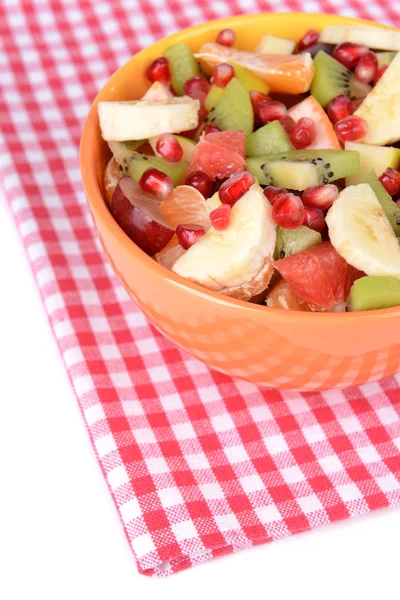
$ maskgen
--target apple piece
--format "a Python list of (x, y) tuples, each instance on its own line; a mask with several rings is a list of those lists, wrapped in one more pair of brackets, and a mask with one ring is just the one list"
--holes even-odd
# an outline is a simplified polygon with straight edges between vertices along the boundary
[(111, 213), (118, 224), (128, 236), (133, 241), (147, 254), (152, 255), (162, 250), (168, 243), (174, 235), (174, 231), (171, 227), (161, 211), (160, 202), (153, 196), (142, 191), (138, 183), (130, 177), (125, 176), (119, 180), (114, 192), (110, 209)]

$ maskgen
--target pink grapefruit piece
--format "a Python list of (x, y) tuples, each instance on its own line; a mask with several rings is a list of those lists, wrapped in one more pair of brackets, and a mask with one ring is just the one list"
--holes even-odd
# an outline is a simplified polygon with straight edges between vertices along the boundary
[(296, 122), (302, 118), (305, 117), (312, 119), (315, 125), (316, 135), (314, 141), (306, 148), (313, 149), (336, 149), (340, 150), (341, 146), (337, 137), (333, 126), (329, 118), (324, 110), (317, 100), (312, 96), (310, 96), (294, 106), (288, 111), (288, 115)]

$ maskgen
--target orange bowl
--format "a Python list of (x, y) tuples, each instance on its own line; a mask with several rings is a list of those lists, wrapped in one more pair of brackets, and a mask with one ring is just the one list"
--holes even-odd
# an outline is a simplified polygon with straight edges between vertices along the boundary
[(251, 51), (265, 32), (298, 40), (309, 28), (321, 29), (331, 24), (374, 25), (369, 22), (331, 15), (283, 13), (240, 16), (211, 22), (182, 31), (160, 41), (138, 53), (112, 76), (95, 99), (84, 127), (81, 143), (81, 171), (88, 203), (103, 247), (117, 275), (131, 297), (157, 329), (181, 348), (213, 368), (230, 375), (270, 387), (309, 390), (316, 390), (362, 384), (397, 372), (400, 368), (400, 307), (361, 313), (320, 313), (298, 312), (273, 309), (232, 299), (207, 290), (165, 269), (136, 246), (119, 227), (109, 212), (103, 197), (103, 176), (106, 163), (110, 155), (106, 144), (101, 138), (97, 113), (98, 101), (139, 99), (149, 86), (144, 74), (146, 67), (171, 44), (185, 42), (194, 50), (206, 41), (213, 41), (221, 28), (234, 28), (237, 38), (237, 47)]

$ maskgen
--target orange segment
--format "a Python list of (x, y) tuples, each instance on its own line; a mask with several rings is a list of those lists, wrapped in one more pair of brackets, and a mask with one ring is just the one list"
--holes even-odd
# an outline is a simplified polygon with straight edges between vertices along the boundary
[(113, 156), (109, 161), (106, 168), (104, 176), (104, 182), (105, 198), (106, 202), (110, 207), (111, 203), (113, 194), (117, 183), (120, 177), (120, 174), (118, 164)]
[(161, 202), (161, 210), (172, 227), (176, 229), (179, 224), (195, 224), (201, 226), (207, 231), (211, 225), (206, 203), (205, 199), (199, 191), (190, 186), (184, 185), (176, 187), (169, 198)]
[(307, 311), (311, 311), (308, 305), (299, 301), (291, 290), (290, 290), (288, 282), (282, 279), (271, 289), (267, 296), (266, 303), (268, 307), (288, 310)]
[(314, 68), (311, 56), (307, 53), (300, 55), (261, 55), (224, 46), (214, 43), (207, 43), (202, 45), (199, 51), (195, 56), (205, 68), (209, 70), (216, 65), (228, 60), (233, 61), (261, 78), (269, 87), (271, 92), (277, 92), (293, 94), (303, 93), (309, 91), (314, 73)]
[(293, 107), (287, 113), (296, 121), (304, 117), (310, 118), (314, 121), (316, 130), (316, 136), (314, 142), (307, 147), (310, 149), (336, 149), (340, 150), (341, 146), (336, 135), (332, 124), (324, 110), (317, 100), (312, 96), (310, 96)]
[(178, 238), (175, 233), (174, 235), (168, 244), (159, 252), (155, 254), (155, 259), (163, 266), (168, 269), (172, 269), (172, 268), (175, 263), (186, 251), (179, 243)]

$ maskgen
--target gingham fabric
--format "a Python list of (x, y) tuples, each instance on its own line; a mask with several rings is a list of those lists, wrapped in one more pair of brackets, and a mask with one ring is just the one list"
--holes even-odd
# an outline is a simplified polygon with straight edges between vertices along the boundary
[(400, 504), (400, 375), (355, 389), (320, 394), (270, 391), (215, 373), (168, 342), (150, 325), (128, 297), (106, 261), (95, 234), (83, 194), (78, 163), (78, 146), (83, 121), (93, 98), (110, 74), (137, 50), (178, 29), (233, 13), (275, 10), (335, 11), (400, 25), (400, 17), (391, 2), (354, 0), (262, 2), (247, 0), (222, 1), (150, 0), (136, 1), (66, 0), (50, 1), (2, 0), (0, 7), (0, 57), (1, 127), (0, 184), (13, 214), (92, 441), (141, 573), (164, 576), (218, 556), (382, 507)]

